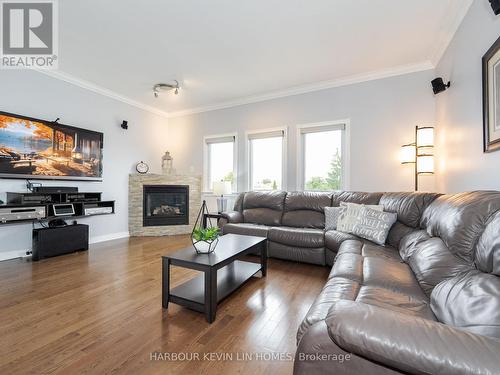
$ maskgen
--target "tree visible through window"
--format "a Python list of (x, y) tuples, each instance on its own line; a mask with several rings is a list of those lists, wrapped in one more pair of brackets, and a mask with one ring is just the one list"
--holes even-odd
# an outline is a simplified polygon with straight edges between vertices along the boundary
[(235, 165), (234, 154), (235, 140), (234, 136), (229, 136), (225, 137), (206, 138), (206, 169), (205, 174), (207, 191), (211, 191), (213, 187), (213, 182), (224, 181), (231, 181), (233, 186), (233, 190), (235, 190), (235, 184), (234, 171)]
[(343, 130), (331, 130), (319, 131), (317, 130), (308, 132), (306, 127), (302, 132), (303, 151), (304, 185), (304, 190), (315, 190), (319, 191), (342, 190), (342, 179), (343, 172), (342, 161), (342, 140)]
[(250, 156), (250, 186), (251, 190), (278, 190), (282, 189), (283, 164), (283, 134), (280, 130), (275, 136), (276, 132), (264, 134), (254, 134), (249, 138)]

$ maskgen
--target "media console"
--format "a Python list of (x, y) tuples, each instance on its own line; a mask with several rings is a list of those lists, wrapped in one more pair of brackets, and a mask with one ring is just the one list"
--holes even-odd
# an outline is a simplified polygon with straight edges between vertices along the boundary
[(0, 205), (0, 224), (5, 224), (13, 222), (21, 222), (30, 221), (49, 220), (57, 218), (66, 218), (68, 219), (107, 214), (113, 214), (115, 211), (115, 201), (103, 201), (101, 198), (102, 193), (96, 192), (87, 193), (83, 192), (29, 193), (17, 193), (7, 192), (7, 205)]
[(115, 201), (102, 201), (102, 193), (96, 192), (78, 192), (78, 188), (70, 188), (63, 190), (54, 188), (25, 193), (7, 193), (7, 204), (0, 205), (0, 225), (30, 222), (40, 222), (41, 228), (33, 228), (33, 238), (32, 259), (36, 261), (45, 258), (88, 249), (89, 229), (88, 225), (78, 224), (75, 219), (72, 225), (66, 225), (65, 219), (69, 220), (78, 218), (115, 213)]

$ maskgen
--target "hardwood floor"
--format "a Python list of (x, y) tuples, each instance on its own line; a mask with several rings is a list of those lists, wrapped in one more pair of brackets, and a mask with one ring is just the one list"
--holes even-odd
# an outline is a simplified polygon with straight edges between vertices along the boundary
[[(89, 251), (31, 263), (19, 260), (0, 262), (0, 374), (108, 374), (291, 374), (295, 349), (295, 335), (299, 324), (327, 278), (329, 268), (270, 259), (267, 278), (254, 278), (218, 306), (216, 322), (210, 325), (201, 314), (170, 303), (168, 311), (161, 308), (161, 256), (190, 244), (187, 236), (155, 238), (135, 238), (119, 240), (93, 245)], [(170, 281), (175, 286), (191, 278), (196, 272), (173, 266)], [(284, 360), (258, 360), (263, 357), (269, 359), (270, 353), (284, 353)], [(184, 360), (173, 360), (174, 353), (185, 356)], [(225, 355), (227, 360), (217, 360), (216, 355)], [(214, 356), (208, 360), (204, 355)]]

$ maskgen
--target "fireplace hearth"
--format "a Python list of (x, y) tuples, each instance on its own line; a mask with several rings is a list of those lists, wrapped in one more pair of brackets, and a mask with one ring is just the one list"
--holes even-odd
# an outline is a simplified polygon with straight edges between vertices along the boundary
[(189, 185), (143, 185), (143, 227), (154, 226), (185, 225), (189, 224)]

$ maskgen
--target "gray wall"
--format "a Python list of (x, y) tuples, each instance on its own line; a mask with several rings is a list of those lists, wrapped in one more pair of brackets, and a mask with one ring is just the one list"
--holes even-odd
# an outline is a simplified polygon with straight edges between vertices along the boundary
[[(342, 119), (350, 119), (350, 190), (379, 191), (413, 190), (413, 170), (411, 166), (402, 166), (399, 161), (399, 153), (401, 145), (412, 141), (415, 125), (433, 125), (435, 116), (435, 101), (429, 83), (435, 73), (426, 71), (309, 93), (230, 108), (175, 118), (169, 120), (169, 148), (173, 155), (175, 167), (181, 170), (192, 170), (202, 173), (203, 136), (223, 133), (238, 132), (239, 141), (238, 190), (243, 192), (247, 187), (247, 171), (245, 147), (245, 131), (288, 126), (288, 141), (287, 190), (295, 190), (297, 177), (296, 132), (296, 125)], [(434, 177), (422, 177), (422, 188), (426, 190), (434, 190)]]
[[(167, 119), (158, 116), (106, 97), (32, 71), (10, 70), (0, 70), (0, 110), (45, 119), (53, 119), (60, 117), (62, 123), (104, 132), (104, 175), (103, 182), (56, 182), (42, 181), (46, 185), (63, 185), (78, 186), (81, 191), (95, 191), (104, 192), (103, 199), (116, 200), (116, 215), (110, 215), (85, 219), (80, 222), (90, 224), (91, 241), (98, 241), (128, 235), (128, 174), (133, 170), (137, 161), (143, 160), (149, 163), (153, 171), (159, 172), (161, 156), (165, 149), (166, 143)], [(8, 225), (0, 227), (0, 259), (13, 257), (31, 248), (31, 225)], [(9, 191), (20, 192), (25, 191), (25, 182), (21, 180), (0, 180), (0, 199), (5, 200), (5, 192)], [(119, 125), (122, 120), (129, 120), (129, 131), (123, 131)]]
[(436, 115), (438, 127), (438, 145), (437, 149), (439, 153), (438, 190), (448, 192), (454, 192), (477, 189), (491, 189), (500, 190), (500, 151), (488, 154), (483, 153), (482, 136), (482, 85), (481, 58), (500, 35), (500, 16), (494, 15), (488, 1), (479, 1), (475, 0), (444, 55), (437, 67), (437, 74), (451, 81), (452, 87), (447, 91), (437, 96), (436, 107)]

